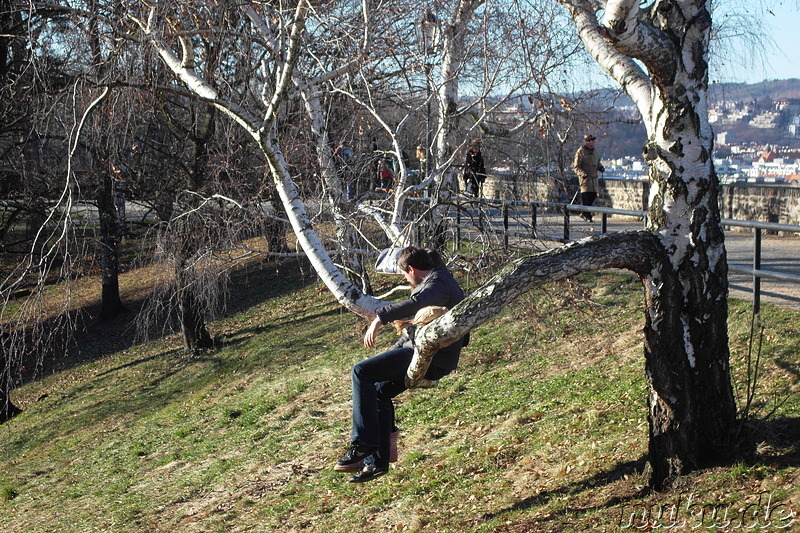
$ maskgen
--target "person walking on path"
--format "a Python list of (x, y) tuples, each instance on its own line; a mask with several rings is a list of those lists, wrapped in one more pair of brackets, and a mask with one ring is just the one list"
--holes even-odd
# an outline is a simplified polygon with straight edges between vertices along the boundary
[(473, 139), (467, 152), (463, 177), (465, 186), (473, 196), (478, 197), (486, 176), (484, 161), (481, 152), (480, 139)]
[[(596, 143), (596, 137), (590, 134), (584, 135), (584, 143), (576, 152), (573, 163), (573, 169), (578, 177), (580, 187), (581, 199), (581, 204), (585, 206), (592, 206), (598, 194), (599, 187), (598, 172), (603, 172), (604, 168), (595, 149)], [(581, 212), (580, 216), (590, 224), (593, 220), (591, 212)]]
[[(350, 450), (339, 459), (334, 469), (343, 472), (356, 472), (348, 481), (363, 482), (372, 480), (388, 472), (391, 452), (390, 435), (396, 431), (393, 398), (406, 390), (405, 377), (412, 360), (414, 351), (412, 335), (407, 328), (391, 349), (357, 363), (352, 367), (352, 426)], [(379, 329), (384, 325), (412, 317), (421, 309), (432, 306), (451, 308), (464, 298), (463, 291), (436, 253), (433, 258), (426, 250), (408, 246), (398, 256), (398, 270), (414, 288), (408, 299), (381, 307), (377, 312), (364, 336), (363, 345), (368, 348), (374, 348)], [(463, 338), (435, 353), (425, 379), (437, 380), (451, 372), (457, 367)]]

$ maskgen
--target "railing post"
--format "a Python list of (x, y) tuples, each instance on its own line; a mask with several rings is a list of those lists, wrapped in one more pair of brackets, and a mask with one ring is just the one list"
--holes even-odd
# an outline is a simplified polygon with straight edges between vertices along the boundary
[(563, 237), (565, 242), (569, 242), (570, 236), (570, 217), (568, 207), (567, 209), (566, 204), (563, 208), (564, 220), (564, 228)]
[(601, 233), (606, 235), (607, 231), (607, 217), (608, 217), (607, 213), (601, 213)]
[(456, 209), (456, 240), (458, 245), (460, 249), (461, 233), (461, 204), (457, 204)]
[(536, 233), (537, 226), (537, 208), (535, 204), (536, 203), (531, 202), (531, 219), (532, 237), (535, 237)]
[(508, 203), (503, 202), (502, 207), (503, 223), (504, 233), (504, 251), (508, 249), (509, 239), (508, 230), (509, 232), (509, 210)]
[[(754, 228), (753, 241), (753, 270), (756, 271), (761, 269), (761, 230), (758, 228)], [(753, 272), (753, 312), (756, 317), (760, 312), (760, 291), (761, 281), (759, 273)]]

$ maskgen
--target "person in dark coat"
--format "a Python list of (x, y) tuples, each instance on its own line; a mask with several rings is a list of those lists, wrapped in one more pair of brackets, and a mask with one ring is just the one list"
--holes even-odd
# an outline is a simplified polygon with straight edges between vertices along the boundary
[[(391, 452), (390, 435), (396, 431), (393, 398), (406, 390), (405, 378), (414, 354), (413, 340), (406, 330), (391, 349), (355, 364), (352, 370), (352, 429), (350, 450), (339, 459), (334, 470), (346, 472), (357, 472), (348, 481), (364, 483), (388, 472)], [(408, 319), (424, 308), (434, 306), (452, 308), (464, 298), (463, 291), (437, 254), (433, 259), (425, 249), (406, 247), (398, 257), (398, 269), (414, 289), (408, 299), (379, 308), (364, 337), (364, 347), (373, 348), (379, 328), (396, 320)], [(463, 338), (438, 351), (433, 357), (425, 378), (429, 380), (437, 380), (454, 370), (459, 360)]]
[(476, 139), (469, 146), (466, 157), (463, 180), (464, 178), (465, 187), (473, 196), (478, 197), (486, 177), (484, 161), (481, 152), (480, 141)]

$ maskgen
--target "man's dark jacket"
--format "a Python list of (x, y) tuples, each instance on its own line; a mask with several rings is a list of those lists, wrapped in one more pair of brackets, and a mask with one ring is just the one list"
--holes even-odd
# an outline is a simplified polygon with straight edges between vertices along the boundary
[[(450, 272), (444, 267), (437, 267), (414, 289), (408, 299), (400, 302), (388, 304), (377, 311), (377, 315), (383, 324), (388, 324), (393, 321), (413, 318), (417, 311), (427, 306), (441, 306), (450, 309), (465, 298), (463, 292)], [(434, 356), (430, 365), (437, 367), (448, 372), (453, 370), (457, 367), (463, 339), (461, 339), (438, 351)], [(394, 346), (414, 349), (413, 340), (405, 331)]]
[(484, 160), (480, 151), (476, 152), (468, 151), (466, 156), (464, 176), (464, 181), (468, 183), (471, 176), (479, 183), (483, 183), (485, 181), (486, 175)]

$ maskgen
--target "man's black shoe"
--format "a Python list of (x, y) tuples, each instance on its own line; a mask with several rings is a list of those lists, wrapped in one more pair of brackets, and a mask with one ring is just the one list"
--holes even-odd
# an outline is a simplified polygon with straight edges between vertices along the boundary
[(356, 471), (362, 467), (364, 459), (377, 451), (377, 447), (368, 446), (355, 442), (351, 446), (348, 452), (340, 458), (334, 468), (335, 471)]
[(364, 465), (364, 458), (354, 463), (348, 464), (341, 464), (337, 463), (334, 467), (334, 471), (341, 472), (356, 472), (362, 469)]
[(347, 482), (354, 483), (366, 482), (381, 476), (388, 472), (388, 466), (384, 467), (379, 467), (372, 463), (364, 465), (363, 469), (351, 477)]

